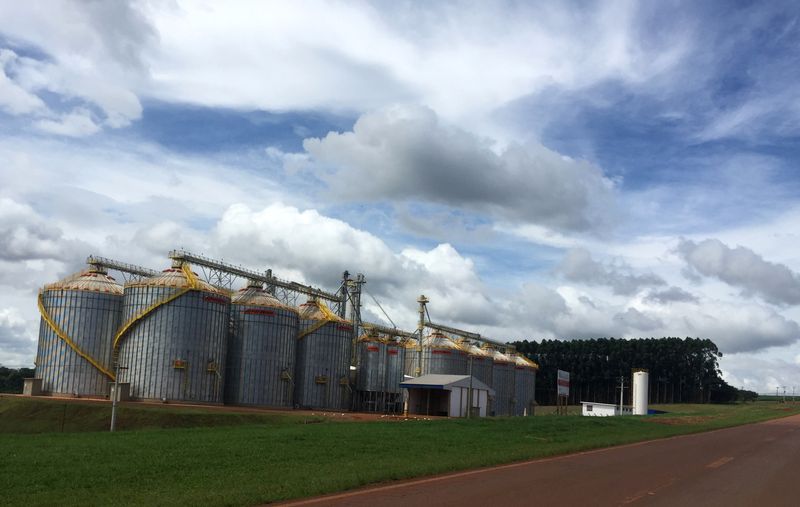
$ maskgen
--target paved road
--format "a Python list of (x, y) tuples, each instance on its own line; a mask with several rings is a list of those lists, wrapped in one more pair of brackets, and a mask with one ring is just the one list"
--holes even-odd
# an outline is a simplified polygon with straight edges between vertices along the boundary
[(800, 415), (763, 423), (559, 457), (410, 481), (296, 502), (288, 505), (365, 507), (386, 506), (493, 506), (567, 505), (730, 506), (799, 506), (800, 500)]

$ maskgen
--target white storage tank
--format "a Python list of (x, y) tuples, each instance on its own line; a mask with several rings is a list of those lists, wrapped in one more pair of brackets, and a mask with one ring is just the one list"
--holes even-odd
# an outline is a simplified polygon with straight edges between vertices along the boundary
[(649, 379), (649, 372), (645, 369), (636, 369), (633, 373), (633, 408), (632, 406), (633, 415), (648, 415), (648, 401)]

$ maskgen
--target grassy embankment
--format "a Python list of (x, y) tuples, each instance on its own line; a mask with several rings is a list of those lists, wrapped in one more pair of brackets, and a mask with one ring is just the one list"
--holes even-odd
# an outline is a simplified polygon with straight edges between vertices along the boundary
[[(672, 405), (669, 414), (648, 417), (596, 418), (545, 416), (530, 418), (505, 418), (474, 420), (423, 420), (304, 424), (301, 418), (289, 416), (236, 426), (127, 431), (111, 434), (104, 432), (21, 434), (0, 434), (0, 486), (6, 505), (103, 505), (114, 504), (247, 505), (349, 489), (371, 483), (503, 463), (731, 426), (799, 413), (800, 406), (769, 403), (727, 406)], [(1, 413), (0, 421), (10, 414)]]

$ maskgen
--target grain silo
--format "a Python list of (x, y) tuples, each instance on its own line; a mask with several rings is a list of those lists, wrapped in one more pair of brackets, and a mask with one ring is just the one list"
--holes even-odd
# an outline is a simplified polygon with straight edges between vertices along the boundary
[(130, 395), (132, 399), (210, 403), (223, 403), (223, 381), (230, 308), (230, 298), (228, 294), (198, 279), (187, 264), (175, 260), (172, 267), (155, 276), (126, 284), (124, 292), (123, 314), (125, 323), (115, 338), (121, 366), (128, 368), (120, 372), (120, 381), (130, 383)]
[[(492, 387), (493, 358), (489, 352), (473, 344), (464, 343), (462, 346), (466, 348), (468, 358), (471, 363), (471, 368), (472, 376), (486, 384), (487, 386)], [(468, 374), (470, 369), (468, 364)]]
[(386, 409), (389, 412), (396, 413), (402, 411), (403, 399), (400, 384), (404, 379), (403, 377), (406, 349), (403, 343), (394, 339), (387, 340), (386, 385), (387, 398)]
[(295, 405), (301, 408), (344, 410), (349, 409), (351, 389), (349, 377), (352, 351), (352, 324), (331, 312), (322, 302), (312, 299), (300, 306), (300, 325), (298, 334), (295, 373)]
[(403, 372), (405, 377), (417, 377), (421, 375), (419, 365), (420, 352), (421, 348), (418, 339), (409, 339), (404, 343), (403, 348), (405, 349), (403, 365)]
[(435, 330), (423, 340), (421, 354), (421, 375), (436, 374), (466, 375), (468, 366), (467, 353), (460, 345), (442, 333)]
[(360, 336), (356, 347), (357, 359), (356, 394), (357, 398), (355, 406), (360, 410), (375, 412), (384, 411), (386, 392), (387, 343), (385, 338), (380, 337), (376, 332), (372, 331)]
[(38, 305), (41, 316), (36, 364), (35, 377), (41, 379), (43, 394), (83, 396), (104, 396), (108, 394), (108, 382), (113, 380), (112, 347), (115, 332), (119, 326), (122, 316), (122, 287), (104, 270), (93, 266), (61, 281), (45, 286), (38, 296)]
[(519, 416), (533, 415), (535, 400), (535, 392), (536, 374), (539, 366), (522, 355), (514, 355), (515, 382), (514, 397), (514, 415)]
[(225, 402), (232, 404), (283, 407), (291, 407), (293, 402), (293, 383), (296, 348), (296, 340), (299, 323), (297, 310), (282, 303), (264, 289), (259, 281), (250, 281), (248, 285), (233, 295), (231, 309), (231, 333), (228, 339), (225, 375)]
[(506, 355), (496, 350), (485, 347), (487, 351), (492, 355), (493, 360), (492, 383), (492, 387), (495, 391), (495, 395), (492, 405), (492, 411), (494, 416), (503, 416), (512, 415), (513, 411), (512, 402), (514, 395), (515, 382), (514, 377), (514, 363), (512, 359)]

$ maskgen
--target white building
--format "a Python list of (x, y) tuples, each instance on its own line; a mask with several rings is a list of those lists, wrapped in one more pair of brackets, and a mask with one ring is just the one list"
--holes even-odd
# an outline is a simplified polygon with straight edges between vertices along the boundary
[(632, 410), (628, 407), (622, 407), (622, 411), (621, 414), (619, 405), (613, 404), (590, 402), (582, 401), (582, 416), (597, 416), (601, 417), (606, 416), (632, 415)]
[(408, 393), (407, 402), (407, 414), (459, 417), (466, 417), (470, 403), (468, 402), (470, 389), (472, 390), (472, 399), (473, 415), (479, 417), (486, 417), (489, 397), (494, 396), (495, 391), (482, 382), (475, 378), (467, 375), (455, 375), (429, 374), (401, 382), (400, 387), (406, 389)]

